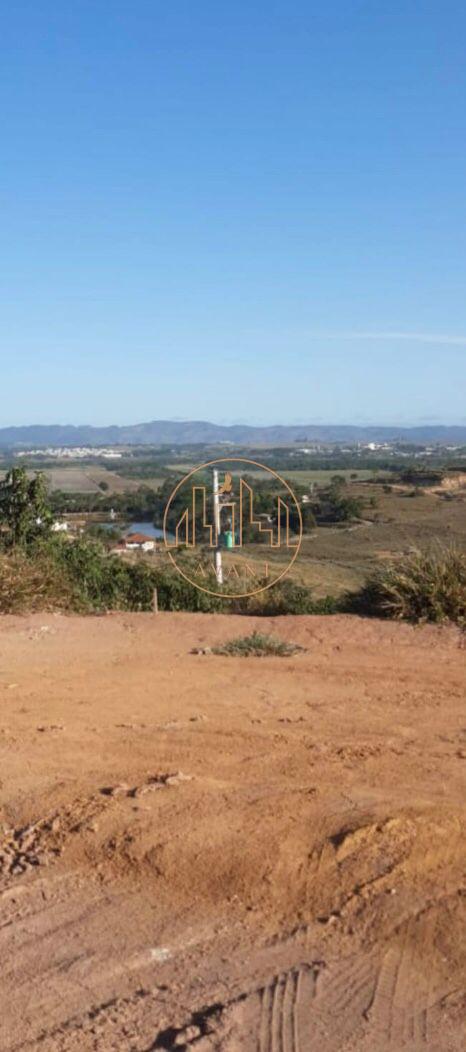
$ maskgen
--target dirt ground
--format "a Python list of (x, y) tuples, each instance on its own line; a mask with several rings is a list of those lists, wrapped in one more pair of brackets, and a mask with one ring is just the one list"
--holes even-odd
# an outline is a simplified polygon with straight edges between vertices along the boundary
[[(466, 735), (464, 639), (456, 629), (414, 628), (347, 617), (289, 617), (270, 620), (190, 614), (114, 615), (97, 618), (42, 615), (0, 619), (0, 725), (2, 846), (0, 850), (1, 1048), (42, 1052), (149, 1052), (153, 1050), (204, 1052), (457, 1052), (466, 1048)], [(231, 658), (191, 652), (256, 628), (299, 643), (307, 650), (287, 658)]]

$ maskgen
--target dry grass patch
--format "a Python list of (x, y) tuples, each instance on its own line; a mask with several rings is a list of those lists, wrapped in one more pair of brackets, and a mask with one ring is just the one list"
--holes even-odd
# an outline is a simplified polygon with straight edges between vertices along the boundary
[(212, 653), (224, 656), (255, 656), (259, 657), (266, 656), (277, 656), (286, 657), (305, 650), (305, 648), (295, 643), (289, 643), (272, 636), (254, 631), (252, 634), (234, 639), (226, 643), (212, 648)]

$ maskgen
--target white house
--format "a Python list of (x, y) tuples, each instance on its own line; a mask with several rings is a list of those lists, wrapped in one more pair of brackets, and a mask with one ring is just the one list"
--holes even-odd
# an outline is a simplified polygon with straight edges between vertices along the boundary
[(153, 552), (156, 548), (156, 539), (145, 534), (139, 533), (129, 533), (119, 541), (114, 550), (115, 552), (134, 551)]

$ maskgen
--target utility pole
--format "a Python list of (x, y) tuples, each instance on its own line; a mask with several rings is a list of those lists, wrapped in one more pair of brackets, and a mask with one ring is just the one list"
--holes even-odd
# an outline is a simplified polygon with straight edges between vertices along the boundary
[(220, 534), (221, 530), (220, 515), (219, 486), (218, 469), (213, 469), (213, 494), (214, 514), (215, 536), (216, 541), (215, 556), (215, 572), (218, 585), (223, 585), (222, 557), (220, 543)]

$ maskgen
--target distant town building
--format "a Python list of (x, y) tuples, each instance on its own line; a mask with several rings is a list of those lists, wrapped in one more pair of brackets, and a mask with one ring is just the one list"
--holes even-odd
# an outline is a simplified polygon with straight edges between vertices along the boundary
[(74, 460), (94, 458), (111, 459), (119, 459), (123, 456), (122, 452), (111, 448), (79, 447), (48, 447), (38, 449), (20, 450), (15, 453), (15, 457), (37, 457)]
[(119, 541), (113, 550), (116, 553), (128, 551), (154, 552), (156, 548), (156, 542), (155, 538), (142, 533), (136, 533), (129, 533)]

